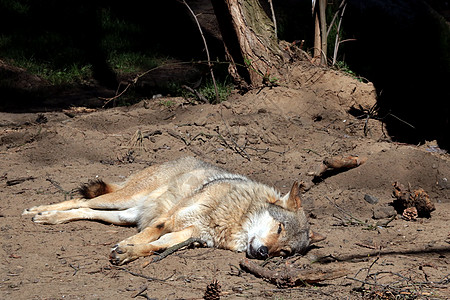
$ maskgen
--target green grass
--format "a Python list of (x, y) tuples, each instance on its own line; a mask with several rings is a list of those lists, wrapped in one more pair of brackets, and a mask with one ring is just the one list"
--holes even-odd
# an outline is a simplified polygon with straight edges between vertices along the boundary
[[(200, 86), (199, 91), (208, 101), (210, 103), (216, 103), (216, 94), (214, 85), (212, 79), (207, 79), (204, 85)], [(216, 79), (216, 84), (218, 93), (218, 97), (219, 103), (224, 101), (228, 98), (233, 88), (233, 84), (229, 83), (227, 79), (223, 80), (225, 81), (217, 81)]]
[(367, 84), (368, 80), (367, 79), (361, 76), (360, 76), (350, 69), (350, 67), (343, 61), (336, 61), (335, 68), (340, 71), (349, 75), (355, 79), (361, 82), (366, 82)]
[(140, 72), (148, 70), (163, 64), (164, 59), (153, 56), (148, 56), (148, 55), (136, 52), (123, 52), (113, 51), (109, 54), (108, 61), (109, 65), (119, 74)]
[[(93, 76), (93, 59), (104, 59), (107, 65), (118, 74), (136, 73), (150, 69), (162, 64), (167, 59), (148, 47), (148, 43), (142, 42), (145, 28), (118, 16), (108, 7), (101, 8), (97, 13), (99, 19), (99, 23), (89, 20), (86, 27), (78, 29), (73, 29), (72, 21), (83, 23), (82, 16), (91, 17), (96, 14), (85, 14), (81, 5), (65, 10), (51, 2), (39, 1), (35, 3), (24, 4), (15, 0), (5, 0), (0, 3), (0, 18), (3, 18), (8, 27), (0, 27), (0, 58), (10, 64), (25, 69), (29, 72), (42, 78), (54, 85), (63, 85), (82, 82)], [(63, 23), (57, 25), (51, 21), (47, 24), (48, 17), (40, 15), (41, 11), (35, 8), (40, 4), (45, 6), (56, 7), (54, 14), (60, 14), (56, 17)], [(88, 26), (94, 26), (98, 23), (101, 28), (95, 29)], [(85, 32), (92, 29), (90, 33)], [(30, 26), (26, 24), (35, 24)]]
[[(94, 79), (106, 84), (114, 85), (114, 74), (119, 78), (134, 78), (136, 74), (151, 70), (172, 61), (192, 63), (191, 54), (184, 50), (191, 45), (183, 44), (184, 38), (190, 42), (190, 35), (179, 35), (180, 29), (166, 31), (173, 33), (169, 36), (154, 26), (166, 26), (146, 19), (147, 12), (124, 7), (122, 3), (117, 1), (102, 3), (97, 2), (85, 3), (71, 2), (67, 3), (54, 0), (0, 0), (0, 59), (12, 65), (26, 69), (29, 73), (39, 76), (55, 86), (66, 86), (79, 84)], [(143, 86), (128, 90), (121, 101), (114, 102), (126, 105), (146, 93), (151, 95), (157, 93), (193, 97), (181, 88), (181, 82), (160, 83), (157, 87)], [(228, 81), (223, 79), (227, 73), (226, 64), (218, 65), (213, 68), (217, 75), (218, 103), (226, 100), (233, 87)], [(211, 103), (217, 102), (214, 85), (209, 78), (197, 89)], [(186, 15), (180, 11), (178, 17)], [(166, 9), (167, 4), (158, 6)], [(166, 45), (173, 45), (172, 49)]]

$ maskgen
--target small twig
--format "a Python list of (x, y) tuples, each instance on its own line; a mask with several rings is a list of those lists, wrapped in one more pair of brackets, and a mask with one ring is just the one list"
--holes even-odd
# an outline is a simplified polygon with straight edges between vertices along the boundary
[(22, 183), (26, 181), (32, 180), (36, 179), (35, 178), (31, 176), (29, 177), (24, 177), (16, 179), (10, 180), (9, 180), (6, 182), (7, 186), (11, 186), (16, 185)]
[(69, 266), (74, 269), (74, 274), (73, 272), (72, 276), (75, 276), (80, 269), (79, 265), (77, 266), (72, 265), (74, 264), (69, 263)]
[(370, 272), (372, 268), (375, 264), (380, 258), (380, 256), (377, 256), (377, 257), (370, 265), (367, 271), (366, 278), (366, 280), (369, 276)]
[(396, 215), (393, 216), (389, 219), (385, 221), (379, 221), (373, 224), (370, 224), (366, 221), (362, 221), (358, 219), (343, 209), (341, 207), (326, 196), (325, 198), (332, 204), (336, 207), (336, 209), (344, 216), (340, 217), (334, 215), (332, 216), (338, 219), (343, 223), (340, 225), (356, 225), (367, 226), (363, 229), (369, 230), (373, 230), (382, 227), (387, 227), (392, 221), (396, 219)]
[(161, 260), (174, 253), (182, 248), (187, 247), (193, 244), (197, 243), (204, 244), (204, 243), (201, 239), (197, 238), (191, 238), (181, 243), (180, 243), (168, 248), (163, 252), (157, 255), (152, 256), (150, 260), (144, 263), (142, 266), (144, 268), (150, 264)]
[(277, 25), (276, 18), (275, 14), (272, 0), (268, 0), (270, 7), (272, 18), (273, 23), (274, 25), (275, 37), (277, 37), (278, 36), (277, 31)]
[(176, 272), (172, 274), (168, 277), (164, 279), (160, 279), (158, 278), (152, 277), (139, 273), (134, 272), (127, 269), (123, 267), (114, 267), (114, 269), (126, 272), (134, 276), (143, 278), (149, 281), (153, 281), (164, 282), (171, 278)]
[(191, 145), (190, 144), (190, 142), (189, 142), (183, 137), (179, 134), (174, 131), (169, 129), (168, 131), (167, 129), (167, 133), (171, 136), (178, 139), (182, 140), (185, 144), (187, 146)]
[(379, 221), (373, 226), (378, 227), (387, 227), (389, 223), (390, 223), (394, 220), (395, 220), (397, 216), (395, 213), (391, 218), (385, 221)]
[(162, 134), (162, 131), (160, 130), (155, 130), (144, 134), (143, 137), (144, 138), (150, 138), (151, 136), (160, 135)]
[(134, 298), (135, 298), (139, 296), (146, 297), (148, 299), (149, 299), (147, 295), (145, 294), (146, 295), (142, 294), (146, 291), (147, 291), (148, 287), (147, 286), (143, 286), (136, 294), (131, 297)]
[(366, 225), (366, 222), (364, 222), (354, 217), (343, 209), (337, 204), (335, 202), (331, 201), (327, 195), (325, 198), (336, 207), (339, 212), (345, 216), (347, 216), (346, 220), (351, 224), (356, 224), (354, 223), (361, 225)]
[(305, 148), (301, 149), (308, 152), (306, 153), (313, 153), (320, 156), (320, 154), (314, 150), (307, 148)]
[(341, 12), (337, 30), (335, 41), (333, 57), (332, 65), (334, 66), (336, 62), (337, 56), (338, 51), (340, 43), (340, 36), (339, 34), (343, 17), (347, 4), (345, 0), (343, 2), (342, 0), (341, 6), (343, 5), (342, 11)]
[(269, 148), (261, 149), (263, 148), (256, 148), (247, 146), (244, 148), (257, 152), (263, 152), (262, 154), (270, 153), (274, 153), (282, 155), (285, 154), (289, 150), (283, 151), (279, 151), (273, 150)]
[(67, 191), (61, 187), (59, 183), (49, 177), (45, 180), (49, 182), (54, 186), (64, 195), (64, 198), (66, 201), (67, 197), (68, 197), (74, 194), (79, 189), (74, 189), (70, 191)]
[(182, 85), (181, 88), (185, 89), (196, 96), (199, 101), (203, 103), (208, 103), (208, 101), (205, 96), (196, 90), (188, 86), (184, 85)]
[[(220, 110), (220, 114), (222, 121), (226, 128), (230, 137), (231, 142), (233, 143), (235, 147), (234, 150), (241, 155), (241, 156), (249, 161), (251, 161), (250, 157), (242, 147), (238, 145), (236, 141), (235, 141), (229, 128), (228, 125), (225, 120), (222, 113), (222, 110)], [(220, 136), (220, 134), (217, 129), (217, 132)], [(227, 144), (226, 142), (227, 146), (230, 146)], [(230, 147), (230, 149), (234, 149), (232, 148)], [(224, 139), (223, 139), (224, 141), (226, 140)]]
[(374, 246), (368, 245), (357, 242), (356, 244), (355, 242), (355, 245), (365, 248), (366, 248), (374, 250), (377, 248)]
[(393, 117), (399, 121), (402, 122), (407, 125), (414, 129), (416, 129), (414, 126), (398, 117), (395, 115), (391, 113), (389, 113), (387, 114)]
[(114, 97), (106, 98), (102, 97), (98, 97), (100, 98), (98, 99), (105, 100), (105, 102), (102, 107), (104, 108), (110, 102), (117, 99), (123, 95), (128, 89), (131, 85), (137, 82), (138, 76), (136, 76), (132, 83), (128, 83), (124, 90), (118, 94), (119, 93), (117, 93), (122, 83), (120, 83), (118, 88)]
[(331, 30), (334, 23), (342, 8), (346, 1), (347, 0), (342, 0), (340, 5), (339, 6), (338, 10), (336, 11), (328, 27), (327, 34), (327, 38), (329, 35)]

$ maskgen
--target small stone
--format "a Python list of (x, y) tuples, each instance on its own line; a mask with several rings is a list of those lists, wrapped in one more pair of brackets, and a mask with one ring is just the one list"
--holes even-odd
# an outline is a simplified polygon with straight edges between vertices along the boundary
[(225, 108), (230, 109), (232, 108), (230, 107), (232, 107), (230, 103), (226, 101), (225, 101), (221, 103)]
[(205, 126), (207, 122), (207, 118), (205, 117), (200, 117), (200, 118), (195, 121), (194, 120), (194, 125), (199, 126)]
[(440, 178), (437, 183), (438, 186), (442, 189), (450, 189), (450, 181), (448, 181), (448, 179), (444, 177), (445, 178)]
[(373, 219), (384, 219), (389, 218), (397, 214), (396, 210), (391, 206), (385, 206), (383, 207), (379, 207), (374, 209), (373, 212)]
[(365, 194), (364, 196), (364, 200), (369, 203), (372, 204), (376, 204), (380, 201), (377, 198), (368, 194)]

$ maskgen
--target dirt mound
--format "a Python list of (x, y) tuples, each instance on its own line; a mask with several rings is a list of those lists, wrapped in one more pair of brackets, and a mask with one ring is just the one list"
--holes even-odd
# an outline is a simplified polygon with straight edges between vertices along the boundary
[[(220, 105), (192, 105), (180, 98), (161, 98), (139, 103), (133, 106), (116, 108), (87, 113), (48, 112), (42, 115), (0, 113), (1, 252), (3, 259), (1, 268), (0, 299), (37, 299), (132, 298), (141, 293), (157, 299), (201, 298), (208, 284), (215, 278), (221, 284), (222, 298), (246, 297), (255, 299), (308, 298), (334, 299), (397, 295), (444, 298), (448, 295), (448, 267), (450, 194), (448, 180), (450, 173), (449, 156), (431, 142), (420, 147), (391, 143), (380, 122), (364, 117), (358, 118), (348, 112), (351, 107), (369, 109), (376, 102), (373, 87), (333, 71), (299, 66), (291, 71), (290, 81), (284, 86), (254, 90), (243, 96), (236, 94)], [(108, 260), (109, 249), (117, 242), (135, 233), (135, 229), (83, 221), (53, 226), (36, 225), (21, 214), (24, 209), (36, 205), (52, 203), (72, 197), (79, 184), (98, 177), (108, 181), (119, 181), (146, 166), (188, 155), (192, 155), (276, 187), (286, 193), (293, 181), (299, 179), (312, 184), (302, 197), (309, 214), (313, 229), (328, 237), (310, 250), (305, 256), (273, 261), (267, 265), (271, 268), (286, 268), (287, 264), (297, 268), (314, 269), (321, 262), (328, 261), (324, 269), (346, 268), (349, 276), (329, 281), (317, 287), (281, 288), (239, 270), (239, 261), (246, 255), (217, 249), (189, 249), (180, 251), (157, 263), (141, 267), (148, 259), (141, 259), (122, 268), (113, 267)], [(392, 185), (394, 181), (424, 189), (437, 207), (429, 219), (419, 219), (414, 222), (392, 217)], [(308, 172), (314, 170), (326, 156), (349, 155), (367, 156), (367, 163), (347, 171), (325, 173), (323, 177), (313, 181)]]

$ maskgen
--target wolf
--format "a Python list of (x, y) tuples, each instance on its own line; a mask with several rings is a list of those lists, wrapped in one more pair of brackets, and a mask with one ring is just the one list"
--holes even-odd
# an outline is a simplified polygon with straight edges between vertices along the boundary
[(23, 215), (34, 215), (33, 222), (43, 224), (59, 224), (77, 220), (95, 220), (120, 225), (137, 225), (140, 232), (120, 242), (111, 249), (110, 256), (111, 263), (119, 265), (132, 261), (140, 257), (152, 255), (192, 238), (200, 239), (208, 246), (246, 253), (249, 258), (263, 259), (274, 256), (284, 256), (305, 252), (312, 243), (324, 238), (311, 230), (300, 200), (298, 183), (294, 182), (289, 193), (283, 196), (273, 188), (238, 174), (232, 173), (193, 157), (184, 157), (177, 160), (151, 166), (131, 176), (124, 183), (106, 183), (100, 180), (89, 182), (80, 189), (82, 197), (54, 204), (37, 206), (24, 210)]

